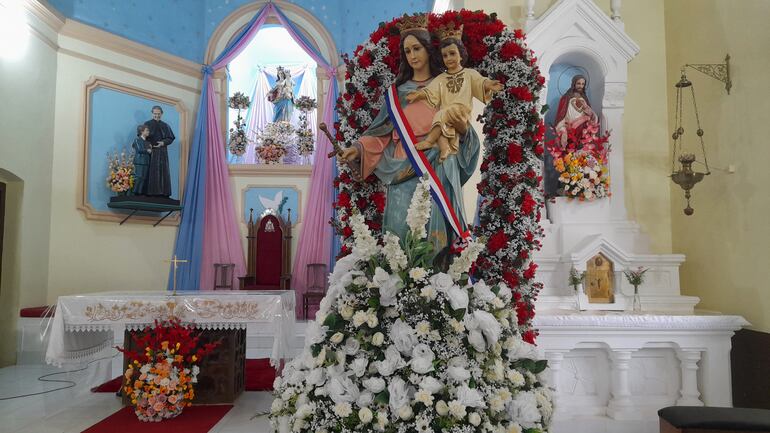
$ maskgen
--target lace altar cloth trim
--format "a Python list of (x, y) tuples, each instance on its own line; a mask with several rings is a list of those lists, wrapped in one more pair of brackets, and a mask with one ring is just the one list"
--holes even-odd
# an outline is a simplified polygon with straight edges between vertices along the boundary
[(535, 317), (534, 326), (538, 328), (591, 327), (610, 329), (614, 328), (659, 330), (663, 331), (670, 330), (698, 330), (721, 331), (734, 331), (750, 324), (743, 317), (739, 316), (708, 314), (680, 315), (673, 315), (625, 312), (621, 313), (613, 312), (599, 313), (593, 312), (589, 313), (555, 314), (544, 313)]
[(275, 338), (270, 362), (276, 364), (282, 359), (289, 358), (289, 343), (294, 334), (294, 315), (295, 299), (293, 291), (217, 291), (172, 295), (167, 292), (110, 292), (87, 295), (63, 296), (58, 299), (56, 313), (51, 320), (50, 329), (51, 336), (46, 355), (46, 361), (53, 365), (74, 364), (82, 365), (94, 360), (101, 351), (109, 347), (116, 329), (138, 330), (159, 320), (177, 317), (184, 323), (189, 323), (203, 329), (245, 329), (249, 323), (263, 323), (272, 328)]

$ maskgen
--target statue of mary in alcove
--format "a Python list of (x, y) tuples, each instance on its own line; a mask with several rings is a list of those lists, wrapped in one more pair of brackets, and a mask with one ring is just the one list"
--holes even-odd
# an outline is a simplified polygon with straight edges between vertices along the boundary
[(293, 91), (294, 83), (289, 70), (279, 66), (277, 72), (277, 79), (275, 85), (268, 94), (268, 100), (274, 104), (274, 113), (273, 122), (286, 121), (291, 121), (294, 104), (294, 98)]

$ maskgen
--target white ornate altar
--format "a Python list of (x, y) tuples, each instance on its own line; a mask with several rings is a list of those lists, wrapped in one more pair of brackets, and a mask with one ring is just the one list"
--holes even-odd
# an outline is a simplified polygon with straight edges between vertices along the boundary
[(180, 292), (176, 295), (165, 292), (108, 292), (83, 295), (63, 296), (58, 299), (55, 314), (50, 324), (50, 337), (46, 354), (46, 363), (61, 366), (82, 366), (105, 356), (117, 342), (121, 342), (124, 329), (141, 329), (157, 320), (176, 316), (184, 323), (189, 323), (203, 329), (247, 329), (249, 325), (258, 326), (273, 336), (270, 353), (271, 364), (276, 365), (283, 359), (292, 358), (291, 341), (295, 334), (294, 321), (295, 296), (293, 291), (227, 291), (205, 292)]
[[(735, 331), (748, 324), (742, 317), (700, 313), (694, 310), (699, 298), (680, 295), (679, 268), (686, 258), (680, 254), (650, 254), (648, 237), (634, 221), (628, 220), (624, 203), (623, 118), (629, 63), (639, 52), (639, 47), (624, 31), (619, 0), (611, 2), (612, 15), (608, 16), (591, 0), (559, 0), (540, 17), (534, 15), (534, 0), (526, 3), (526, 25), (529, 46), (535, 51), (547, 86), (552, 83), (548, 74), (556, 63), (574, 65), (586, 71), (593, 81), (594, 95), (601, 95), (600, 119), (604, 130), (612, 130), (609, 169), (612, 180), (612, 197), (591, 202), (570, 201), (561, 197), (547, 204), (547, 216), (540, 221), (545, 233), (542, 250), (535, 255), (538, 266), (537, 279), (544, 284), (536, 303), (537, 313), (534, 324), (539, 330), (538, 344), (549, 361), (552, 386), (556, 389), (554, 432), (658, 432), (657, 409), (672, 405), (696, 405), (731, 406), (730, 339)], [(600, 253), (613, 263), (614, 305), (588, 305), (584, 293), (578, 303), (574, 290), (567, 284), (570, 268), (585, 272), (587, 261)], [(643, 313), (629, 313), (634, 288), (623, 277), (623, 271), (640, 267), (649, 268), (643, 285), (639, 288)], [(615, 309), (619, 312), (594, 311), (587, 312), (580, 309)]]

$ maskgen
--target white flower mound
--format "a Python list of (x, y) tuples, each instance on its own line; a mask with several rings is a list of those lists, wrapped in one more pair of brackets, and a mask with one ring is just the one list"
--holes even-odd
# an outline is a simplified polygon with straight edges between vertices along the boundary
[(431, 245), (424, 240), (425, 210), (430, 204), (424, 181), (414, 194), (407, 218), (411, 231), (401, 242), (394, 236), (385, 235), (384, 246), (378, 244), (359, 215), (350, 218), (355, 240), (352, 253), (339, 261), (330, 277), (330, 287), (315, 321), (308, 325), (305, 351), (289, 364), (275, 381), (275, 397), (270, 417), (274, 430), (281, 433), (296, 432), (318, 433), (377, 432), (409, 433), (416, 432), (469, 433), (546, 432), (552, 415), (551, 393), (539, 378), (547, 363), (537, 360), (537, 350), (521, 339), (512, 316), (511, 290), (503, 284), (489, 287), (483, 281), (469, 282), (467, 272), (484, 245), (472, 241), (450, 267), (448, 273), (436, 273), (427, 266)]

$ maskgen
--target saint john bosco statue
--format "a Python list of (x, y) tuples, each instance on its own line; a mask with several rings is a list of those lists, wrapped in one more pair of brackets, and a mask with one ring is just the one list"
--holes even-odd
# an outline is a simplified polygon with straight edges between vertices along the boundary
[(148, 126), (150, 132), (147, 140), (152, 146), (148, 171), (146, 181), (146, 195), (160, 197), (170, 197), (171, 193), (171, 184), (170, 171), (167, 147), (176, 139), (169, 125), (161, 120), (163, 113), (161, 106), (154, 106), (152, 109), (152, 119), (147, 121), (144, 125)]

